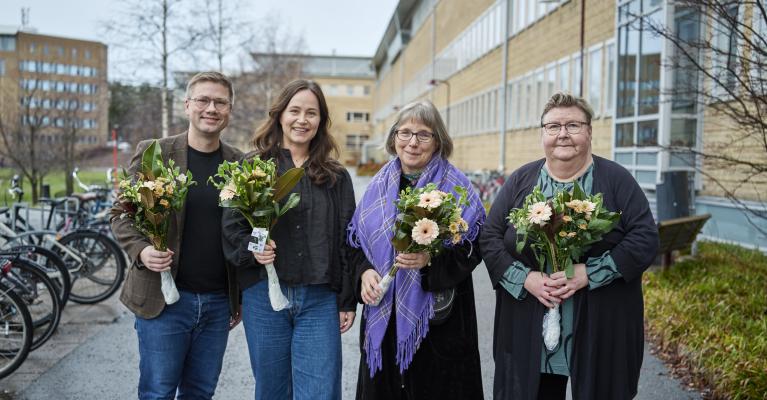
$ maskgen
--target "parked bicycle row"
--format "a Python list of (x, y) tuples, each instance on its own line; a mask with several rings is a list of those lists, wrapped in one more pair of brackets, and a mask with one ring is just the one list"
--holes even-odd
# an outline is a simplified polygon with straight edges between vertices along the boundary
[(126, 260), (124, 254), (112, 237), (107, 215), (113, 192), (106, 187), (86, 186), (80, 182), (75, 171), (73, 175), (80, 186), (86, 189), (86, 193), (58, 199), (41, 199), (38, 208), (23, 203), (23, 192), (15, 178), (9, 190), (17, 202), (0, 209), (0, 379), (19, 368), (30, 352), (44, 344), (56, 331), (65, 305), (70, 301), (81, 304), (94, 304), (109, 298), (119, 289), (125, 274)]

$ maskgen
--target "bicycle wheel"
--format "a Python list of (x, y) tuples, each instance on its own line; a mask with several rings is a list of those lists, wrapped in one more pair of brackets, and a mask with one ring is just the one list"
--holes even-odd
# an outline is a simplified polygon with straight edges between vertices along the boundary
[(16, 370), (24, 361), (31, 350), (31, 346), (33, 334), (33, 329), (32, 320), (29, 311), (20, 297), (11, 290), (4, 286), (0, 285), (0, 379), (4, 378)]
[(83, 304), (93, 304), (107, 299), (118, 290), (124, 278), (126, 263), (121, 250), (115, 243), (106, 236), (98, 232), (92, 231), (77, 231), (66, 235), (59, 240), (60, 244), (65, 246), (74, 252), (76, 257), (59, 249), (55, 251), (61, 256), (68, 268), (72, 282), (72, 289), (70, 293), (70, 299), (75, 302)]
[(33, 350), (37, 349), (51, 337), (59, 325), (61, 314), (60, 302), (53, 282), (46, 274), (43, 268), (28, 260), (21, 258), (11, 260), (12, 265), (9, 271), (2, 276), (3, 283), (10, 288), (23, 299), (31, 315), (34, 329), (31, 348)]
[(10, 251), (19, 250), (24, 252), (23, 257), (35, 263), (43, 268), (48, 276), (52, 279), (59, 297), (62, 309), (63, 309), (70, 296), (71, 288), (71, 281), (67, 267), (61, 257), (51, 250), (41, 246), (21, 246), (17, 248), (11, 248)]

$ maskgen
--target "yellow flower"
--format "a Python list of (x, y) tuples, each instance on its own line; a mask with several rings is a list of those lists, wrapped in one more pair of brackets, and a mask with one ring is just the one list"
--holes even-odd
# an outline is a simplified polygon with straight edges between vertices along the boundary
[(266, 177), (266, 173), (259, 167), (258, 166), (253, 170), (252, 175), (253, 177), (258, 178)]
[(158, 182), (155, 186), (154, 190), (154, 194), (159, 197), (160, 196), (162, 196), (165, 192), (164, 188), (161, 182)]
[(166, 184), (165, 190), (168, 195), (172, 195), (174, 191), (174, 186), (176, 186), (172, 183), (171, 183), (167, 185)]
[(465, 232), (468, 231), (468, 225), (466, 221), (462, 218), (459, 218), (458, 224), (459, 222), (460, 230), (461, 232)]
[(567, 237), (574, 237), (576, 236), (576, 232), (571, 232), (567, 234)]
[(571, 217), (567, 215), (566, 215), (562, 217), (563, 221), (566, 222), (570, 222), (572, 221), (572, 217)]
[(159, 202), (160, 205), (167, 208), (169, 206), (169, 202), (165, 199), (161, 199)]
[(456, 245), (457, 244), (462, 240), (462, 236), (459, 234), (454, 234), (452, 237), (452, 244)]
[(580, 225), (579, 223), (579, 228), (583, 230), (586, 230), (587, 228), (587, 224), (585, 223), (581, 223)]
[(567, 232), (563, 231), (560, 231), (559, 234), (560, 237), (565, 237), (567, 236)]
[(459, 225), (458, 221), (454, 221), (449, 224), (449, 229), (450, 233), (454, 234), (454, 235), (458, 233), (459, 231)]

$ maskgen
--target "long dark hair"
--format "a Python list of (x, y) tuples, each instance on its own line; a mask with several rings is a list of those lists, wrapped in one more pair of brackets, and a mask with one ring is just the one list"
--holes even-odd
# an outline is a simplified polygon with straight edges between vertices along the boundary
[(329, 130), (331, 124), (327, 104), (320, 86), (314, 81), (302, 79), (298, 79), (287, 84), (270, 108), (267, 120), (256, 130), (253, 140), (254, 147), (262, 159), (272, 158), (280, 162), (283, 136), (280, 118), (292, 98), (299, 92), (303, 90), (309, 90), (318, 98), (320, 117), (320, 122), (317, 129), (317, 133), (311, 141), (309, 147), (309, 155), (306, 173), (314, 184), (319, 185), (329, 181), (334, 185), (338, 174), (342, 173), (343, 167), (337, 160), (339, 156), (339, 150), (334, 138), (330, 135)]

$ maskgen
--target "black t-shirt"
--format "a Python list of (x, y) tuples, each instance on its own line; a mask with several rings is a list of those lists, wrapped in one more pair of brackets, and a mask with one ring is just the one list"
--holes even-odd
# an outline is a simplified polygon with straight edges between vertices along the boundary
[(225, 264), (221, 239), (221, 222), (222, 210), (218, 204), (218, 191), (213, 185), (208, 183), (208, 178), (216, 173), (219, 164), (223, 162), (222, 148), (210, 153), (203, 153), (188, 146), (188, 170), (192, 172), (193, 178), (196, 184), (191, 186), (187, 194), (183, 234), (181, 242), (179, 268), (176, 278), (176, 285), (183, 290), (199, 293), (225, 291), (227, 282)]

